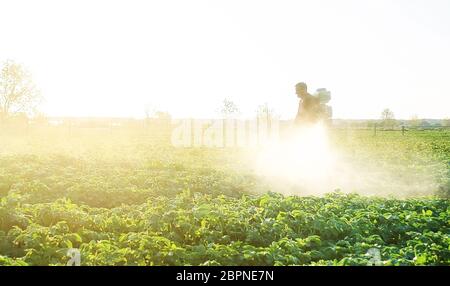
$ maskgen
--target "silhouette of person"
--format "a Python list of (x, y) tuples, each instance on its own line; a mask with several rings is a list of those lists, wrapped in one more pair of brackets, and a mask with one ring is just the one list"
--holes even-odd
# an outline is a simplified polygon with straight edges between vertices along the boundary
[(312, 95), (307, 92), (307, 86), (304, 82), (300, 82), (295, 86), (297, 95), (300, 99), (298, 111), (295, 120), (295, 124), (298, 125), (314, 123), (318, 121), (320, 113), (320, 99)]

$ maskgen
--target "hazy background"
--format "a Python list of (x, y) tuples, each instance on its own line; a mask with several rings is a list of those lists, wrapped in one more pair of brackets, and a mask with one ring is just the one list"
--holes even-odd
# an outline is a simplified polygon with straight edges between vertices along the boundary
[(25, 65), (32, 73), (46, 100), (41, 110), (50, 115), (101, 116), (126, 116), (143, 117), (146, 105), (169, 112), (176, 117), (192, 116), (203, 117), (214, 116), (222, 99), (227, 96), (237, 103), (244, 115), (252, 115), (259, 104), (266, 102), (285, 118), (294, 117), (298, 105), (293, 86), (299, 81), (306, 81), (312, 89), (325, 87), (332, 91), (335, 118), (378, 118), (382, 109), (389, 106), (398, 118), (408, 118), (413, 114), (426, 118), (441, 118), (449, 116), (450, 88), (448, 77), (450, 73), (450, 0), (401, 1), (182, 1), (0, 1), (0, 60), (12, 59)]

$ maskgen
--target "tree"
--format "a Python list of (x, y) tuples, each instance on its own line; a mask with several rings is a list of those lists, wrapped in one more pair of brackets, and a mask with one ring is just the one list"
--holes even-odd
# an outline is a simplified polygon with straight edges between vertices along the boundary
[(426, 127), (430, 127), (431, 126), (430, 122), (426, 121), (428, 120), (423, 119), (422, 121), (421, 119), (421, 127), (426, 128)]
[(381, 119), (384, 121), (385, 120), (393, 120), (395, 118), (394, 113), (389, 109), (387, 108), (383, 110), (381, 115)]
[(257, 113), (258, 117), (264, 117), (269, 118), (273, 115), (274, 111), (274, 110), (269, 107), (268, 103), (264, 103), (264, 104), (258, 106)]
[(389, 109), (387, 108), (383, 110), (381, 114), (381, 118), (383, 126), (386, 127), (393, 128), (395, 125), (395, 118), (394, 113)]
[(4, 119), (9, 116), (16, 113), (29, 113), (35, 110), (35, 108), (39, 101), (40, 95), (33, 82), (30, 74), (24, 67), (10, 60), (4, 62), (0, 72), (0, 120)]
[(450, 118), (447, 118), (443, 119), (441, 125), (442, 123), (442, 126), (446, 127), (450, 127)]
[(225, 98), (222, 103), (222, 106), (220, 112), (222, 116), (227, 118), (238, 115), (239, 113), (239, 109), (235, 103), (229, 99), (227, 98)]

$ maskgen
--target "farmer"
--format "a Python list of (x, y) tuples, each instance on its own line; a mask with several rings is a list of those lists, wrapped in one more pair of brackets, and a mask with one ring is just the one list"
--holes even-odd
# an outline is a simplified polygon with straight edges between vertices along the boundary
[(298, 111), (297, 115), (295, 119), (295, 124), (298, 125), (309, 124), (317, 122), (320, 118), (321, 110), (321, 106), (320, 99), (312, 95), (307, 92), (307, 86), (304, 82), (300, 82), (295, 86), (297, 95), (300, 99)]

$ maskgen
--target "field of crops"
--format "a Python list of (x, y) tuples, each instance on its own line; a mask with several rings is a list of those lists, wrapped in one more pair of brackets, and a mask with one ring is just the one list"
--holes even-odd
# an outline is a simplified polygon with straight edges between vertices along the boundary
[[(326, 194), (314, 195), (303, 191), (299, 186), (274, 184), (251, 171), (252, 154), (249, 150), (192, 148), (175, 148), (167, 144), (151, 142), (146, 136), (126, 133), (80, 134), (48, 131), (22, 134), (0, 133), (0, 265), (65, 265), (69, 259), (67, 251), (72, 248), (80, 249), (82, 265), (367, 265), (372, 258), (367, 251), (378, 248), (382, 265), (450, 265), (450, 131), (414, 131), (402, 136), (400, 132), (384, 132), (374, 137), (370, 131), (346, 131), (333, 132), (331, 141), (357, 169), (364, 169), (364, 177), (374, 176), (370, 191), (337, 187)], [(373, 171), (376, 167), (384, 171), (382, 175)]]

